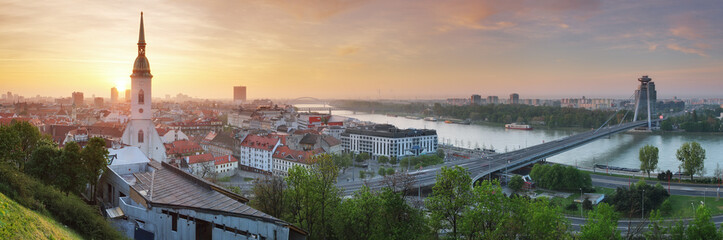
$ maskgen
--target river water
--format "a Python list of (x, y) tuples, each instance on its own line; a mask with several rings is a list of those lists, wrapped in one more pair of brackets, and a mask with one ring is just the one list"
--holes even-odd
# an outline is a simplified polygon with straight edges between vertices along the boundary
[[(659, 147), (659, 158), (658, 169), (677, 171), (680, 164), (675, 155), (677, 149), (685, 142), (697, 141), (706, 151), (705, 167), (707, 171), (705, 175), (712, 176), (717, 163), (723, 168), (723, 134), (717, 133), (625, 133), (612, 134), (609, 138), (603, 138), (546, 159), (549, 161), (571, 165), (591, 167), (595, 164), (608, 164), (612, 166), (632, 168), (639, 168), (638, 152), (640, 148), (647, 144)], [(585, 131), (584, 129), (575, 130), (567, 129), (558, 130), (536, 129), (530, 131), (505, 129), (502, 125), (492, 124), (476, 124), (466, 125), (445, 123), (441, 121), (433, 122), (406, 118), (402, 116), (396, 117), (378, 114), (373, 114), (340, 110), (332, 114), (378, 123), (392, 124), (399, 128), (435, 129), (439, 137), (440, 144), (444, 143), (466, 148), (492, 148), (499, 152), (509, 151), (542, 143)]]

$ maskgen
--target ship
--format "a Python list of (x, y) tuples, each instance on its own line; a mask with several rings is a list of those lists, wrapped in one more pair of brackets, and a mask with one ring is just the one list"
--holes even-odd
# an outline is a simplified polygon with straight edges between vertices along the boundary
[(437, 118), (431, 117), (425, 117), (424, 119), (425, 121), (429, 121), (436, 122), (437, 120)]
[(447, 124), (451, 123), (454, 123), (454, 121), (450, 120), (445, 120), (444, 123), (449, 123)]
[(414, 116), (405, 116), (405, 118), (414, 120), (418, 120), (421, 118)]
[(507, 129), (527, 130), (531, 130), (533, 129), (530, 125), (522, 124), (512, 123), (510, 124), (506, 124), (505, 127)]

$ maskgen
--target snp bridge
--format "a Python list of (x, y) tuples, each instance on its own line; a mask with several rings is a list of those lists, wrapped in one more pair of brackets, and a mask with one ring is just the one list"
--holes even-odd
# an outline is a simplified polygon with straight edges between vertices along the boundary
[[(552, 141), (521, 149), (514, 151), (481, 158), (472, 159), (450, 162), (430, 168), (409, 173), (415, 176), (416, 180), (415, 187), (428, 187), (435, 184), (437, 174), (440, 170), (442, 166), (460, 166), (466, 168), (472, 177), (473, 183), (495, 172), (502, 172), (506, 173), (537, 162), (542, 159), (561, 153), (604, 137), (638, 127), (647, 125), (648, 121), (636, 121), (613, 126), (604, 127)], [(336, 184), (343, 189), (344, 195), (350, 195), (365, 185), (372, 189), (378, 189), (384, 186), (383, 178), (379, 177), (363, 182), (359, 181), (343, 182)]]

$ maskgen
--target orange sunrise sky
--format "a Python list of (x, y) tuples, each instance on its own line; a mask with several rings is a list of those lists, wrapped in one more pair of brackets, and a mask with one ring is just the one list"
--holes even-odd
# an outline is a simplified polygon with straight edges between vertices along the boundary
[(500, 1), (432, 0), (373, 0), (363, 1), (329, 0), (292, 1), (288, 0), (128, 1), (54, 1), (0, 0), (0, 93), (9, 91), (29, 97), (36, 96), (69, 97), (74, 90), (84, 92), (85, 96), (109, 97), (111, 87), (129, 88), (132, 63), (136, 56), (140, 12), (144, 11), (145, 33), (155, 98), (181, 93), (200, 98), (231, 99), (234, 85), (247, 85), (249, 98), (293, 98), (306, 96), (320, 98), (432, 98), (467, 97), (471, 94), (506, 96), (515, 91), (523, 98), (572, 97), (630, 97), (641, 74), (647, 74), (655, 80), (659, 97), (723, 97), (723, 4), (719, 1), (605, 1), (583, 0)]

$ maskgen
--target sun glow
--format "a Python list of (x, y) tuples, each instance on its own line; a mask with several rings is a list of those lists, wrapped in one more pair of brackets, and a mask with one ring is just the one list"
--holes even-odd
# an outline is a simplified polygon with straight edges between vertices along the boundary
[(124, 78), (122, 79), (117, 79), (114, 81), (115, 85), (116, 89), (117, 87), (118, 92), (123, 92), (127, 89), (129, 88), (129, 83), (130, 83), (128, 79)]

